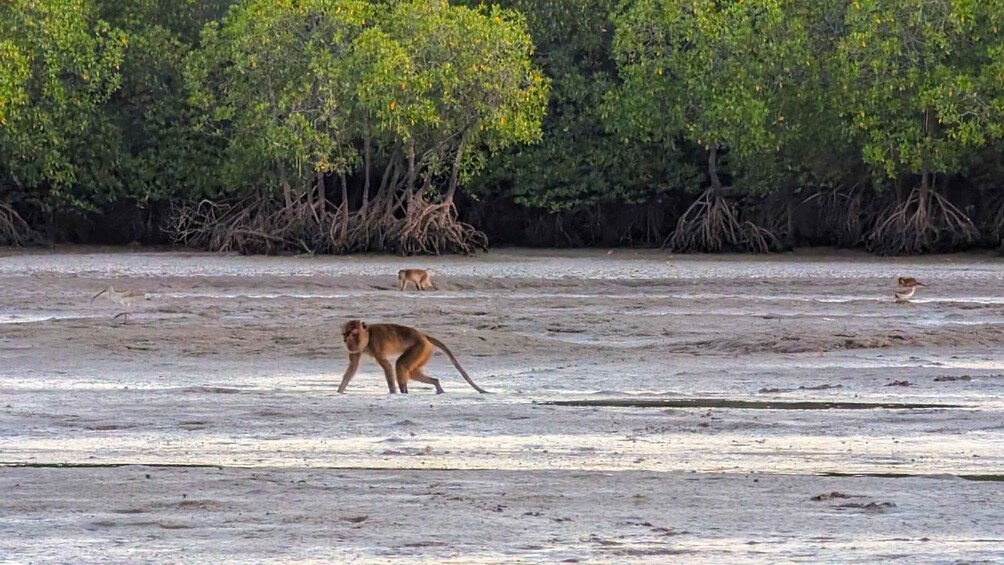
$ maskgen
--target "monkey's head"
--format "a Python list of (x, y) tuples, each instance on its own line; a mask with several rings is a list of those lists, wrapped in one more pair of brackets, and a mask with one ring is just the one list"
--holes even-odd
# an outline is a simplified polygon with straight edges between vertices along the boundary
[(366, 323), (359, 320), (351, 320), (345, 324), (342, 331), (343, 335), (343, 340), (346, 348), (350, 353), (355, 354), (362, 353), (367, 347), (369, 340), (369, 332)]

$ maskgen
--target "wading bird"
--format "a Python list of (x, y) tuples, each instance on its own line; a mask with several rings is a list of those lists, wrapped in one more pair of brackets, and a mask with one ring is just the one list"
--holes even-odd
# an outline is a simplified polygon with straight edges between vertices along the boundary
[(899, 288), (894, 293), (897, 303), (906, 303), (915, 294), (917, 286), (927, 286), (911, 277), (899, 277), (897, 281)]
[(109, 286), (91, 298), (91, 303), (100, 296), (105, 295), (112, 301), (125, 307), (127, 311), (114, 315), (113, 320), (123, 315), (124, 319), (124, 323), (128, 323), (128, 315), (132, 309), (132, 306), (135, 301), (146, 298), (145, 294), (141, 292), (129, 290), (125, 290), (117, 291), (113, 286)]

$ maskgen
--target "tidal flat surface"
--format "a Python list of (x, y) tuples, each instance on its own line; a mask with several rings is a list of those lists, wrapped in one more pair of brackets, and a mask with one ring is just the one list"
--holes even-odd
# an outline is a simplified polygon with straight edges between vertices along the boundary
[[(1004, 261), (980, 254), (893, 260), (852, 254), (790, 254), (766, 257), (673, 255), (652, 251), (496, 251), (476, 258), (274, 257), (71, 249), (53, 253), (0, 251), (0, 563), (126, 562), (370, 562), (377, 563), (618, 562), (667, 563), (826, 562), (999, 563), (1004, 557)], [(442, 354), (435, 354), (426, 372), (443, 380), (445, 396), (415, 382), (409, 395), (388, 395), (380, 367), (367, 360), (344, 396), (335, 392), (346, 365), (339, 327), (350, 318), (414, 325), (447, 343), (487, 396), (472, 391)], [(437, 292), (397, 292), (396, 271), (405, 267), (433, 268)], [(123, 324), (121, 306), (93, 295), (108, 286), (145, 292)], [(895, 304), (891, 295), (898, 275), (925, 281), (911, 304)]]

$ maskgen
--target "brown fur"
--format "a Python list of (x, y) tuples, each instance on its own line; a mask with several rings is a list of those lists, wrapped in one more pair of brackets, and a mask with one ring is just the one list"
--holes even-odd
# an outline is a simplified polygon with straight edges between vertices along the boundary
[[(369, 354), (383, 368), (390, 393), (396, 393), (398, 387), (401, 393), (408, 394), (408, 380), (414, 380), (433, 385), (438, 395), (444, 392), (438, 379), (425, 375), (422, 370), (436, 347), (447, 355), (463, 377), (474, 389), (481, 393), (488, 393), (477, 385), (460, 365), (450, 350), (440, 341), (413, 328), (396, 324), (367, 324), (359, 320), (350, 320), (343, 328), (343, 341), (349, 353), (349, 366), (343, 376), (338, 392), (342, 394), (358, 369), (363, 354)], [(387, 358), (396, 354), (400, 354), (394, 367)]]
[(415, 285), (417, 290), (423, 291), (430, 287), (437, 291), (439, 289), (432, 283), (430, 275), (426, 270), (420, 269), (401, 269), (398, 273), (399, 290), (404, 291), (410, 281)]
[(897, 282), (900, 287), (905, 287), (907, 288), (919, 286), (926, 286), (925, 284), (918, 282), (915, 278), (911, 277), (899, 277)]

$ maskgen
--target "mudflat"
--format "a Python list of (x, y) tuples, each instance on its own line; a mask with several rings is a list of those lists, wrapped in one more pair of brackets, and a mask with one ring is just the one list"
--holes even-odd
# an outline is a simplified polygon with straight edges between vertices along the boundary
[[(179, 252), (120, 252), (70, 248), (54, 253), (0, 252), (0, 493), (0, 562), (539, 562), (715, 562), (878, 562), (897, 558), (912, 562), (995, 562), (1004, 554), (1004, 264), (987, 254), (891, 259), (844, 253), (802, 253), (771, 256), (682, 256), (652, 251), (497, 251), (475, 258), (321, 257), (255, 257)], [(388, 395), (380, 367), (367, 359), (344, 396), (334, 392), (347, 363), (338, 331), (351, 318), (410, 324), (444, 341), (488, 396), (475, 393), (440, 352), (433, 356), (428, 373), (441, 379), (446, 395), (414, 382), (409, 395)], [(438, 291), (397, 291), (396, 273), (407, 267), (431, 268)], [(108, 286), (144, 292), (123, 324), (120, 304), (92, 296)], [(898, 275), (925, 281), (910, 304), (896, 304), (892, 294)]]

